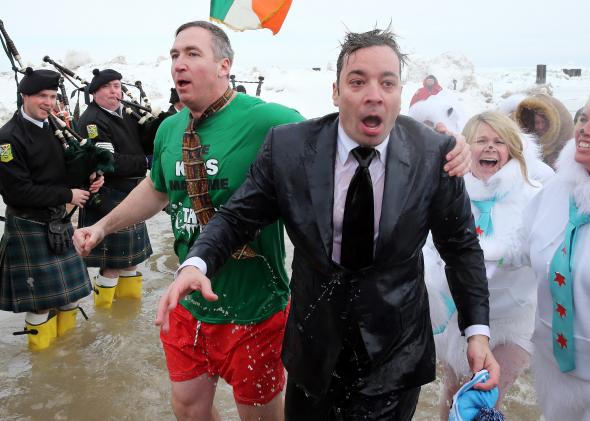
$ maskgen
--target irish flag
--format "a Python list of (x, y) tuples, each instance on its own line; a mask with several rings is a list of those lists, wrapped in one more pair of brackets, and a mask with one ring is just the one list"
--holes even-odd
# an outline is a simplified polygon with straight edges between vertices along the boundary
[(266, 28), (270, 29), (274, 34), (278, 33), (289, 10), (292, 0), (211, 0), (210, 15), (211, 20), (223, 23), (233, 29), (238, 31)]

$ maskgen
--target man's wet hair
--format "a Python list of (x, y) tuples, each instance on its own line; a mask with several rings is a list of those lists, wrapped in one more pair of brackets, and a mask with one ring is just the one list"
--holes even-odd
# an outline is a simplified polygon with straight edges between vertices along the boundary
[(391, 48), (398, 57), (400, 64), (400, 77), (402, 65), (406, 63), (407, 54), (401, 53), (396, 38), (398, 37), (390, 30), (390, 26), (384, 29), (376, 29), (362, 33), (356, 33), (350, 32), (346, 33), (337, 62), (337, 84), (339, 83), (340, 75), (345, 59), (358, 50), (376, 46), (386, 46)]
[(206, 30), (211, 34), (213, 55), (214, 54), (216, 60), (221, 60), (225, 58), (228, 58), (231, 64), (234, 58), (234, 52), (227, 34), (219, 27), (207, 21), (191, 21), (182, 25), (176, 30), (175, 35), (176, 37), (181, 32), (189, 28), (197, 27)]

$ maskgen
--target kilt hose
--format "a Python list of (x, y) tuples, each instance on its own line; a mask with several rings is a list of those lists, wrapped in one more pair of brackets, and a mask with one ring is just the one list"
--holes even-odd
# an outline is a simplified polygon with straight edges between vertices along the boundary
[[(84, 261), (88, 267), (93, 267), (115, 269), (124, 269), (138, 264), (148, 259), (152, 253), (152, 249), (147, 229), (145, 222), (141, 222), (106, 236), (104, 240), (94, 248), (88, 256), (84, 257)], [(92, 206), (88, 206), (80, 210), (79, 221), (79, 227), (89, 226), (95, 223), (107, 214), (101, 209)], [(103, 187), (100, 191), (100, 195), (109, 195), (117, 206), (128, 194), (117, 190)]]
[[(91, 293), (92, 289), (87, 270), (81, 257), (77, 255), (73, 246), (63, 255), (56, 255), (49, 247), (47, 231), (47, 224), (8, 215), (5, 225), (5, 229), (0, 244), (0, 309), (17, 313), (29, 311), (33, 312), (45, 310), (72, 303), (77, 301)], [(71, 223), (68, 228), (69, 235), (73, 235), (73, 228)]]

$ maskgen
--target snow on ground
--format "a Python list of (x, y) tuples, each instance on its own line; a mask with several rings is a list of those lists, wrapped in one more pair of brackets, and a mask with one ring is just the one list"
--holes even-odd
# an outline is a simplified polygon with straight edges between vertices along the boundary
[[(466, 56), (456, 52), (448, 52), (435, 57), (412, 56), (403, 70), (404, 87), (402, 97), (402, 113), (407, 113), (410, 98), (422, 84), (423, 77), (434, 73), (443, 89), (452, 90), (456, 82), (455, 94), (470, 114), (496, 108), (497, 104), (506, 96), (516, 93), (529, 93), (540, 88), (550, 92), (565, 104), (572, 114), (581, 107), (590, 93), (590, 68), (582, 69), (582, 77), (572, 78), (564, 74), (560, 68), (547, 68), (547, 85), (541, 87), (535, 86), (536, 68), (476, 68)], [(310, 68), (298, 68), (282, 69), (274, 66), (249, 68), (234, 66), (232, 72), (238, 80), (257, 81), (259, 76), (264, 76), (261, 97), (268, 101), (278, 102), (297, 109), (308, 118), (317, 117), (337, 110), (332, 103), (332, 84), (336, 77), (335, 64), (331, 61), (317, 72)], [(71, 51), (64, 57), (52, 57), (52, 59), (69, 67), (84, 79), (91, 81), (92, 69), (114, 68), (123, 74), (124, 81), (132, 83), (140, 79), (152, 104), (163, 109), (167, 108), (170, 89), (173, 85), (170, 73), (170, 59), (162, 56), (138, 63), (128, 63), (126, 57), (118, 56), (107, 62), (95, 63), (86, 53)], [(0, 71), (0, 123), (7, 121), (14, 111), (16, 102), (16, 90), (13, 73)], [(256, 84), (245, 84), (248, 93), (254, 95)], [(46, 63), (38, 63), (36, 68), (54, 68)], [(73, 87), (66, 80), (66, 88), (70, 93)], [(138, 92), (131, 87), (131, 91), (137, 98)]]

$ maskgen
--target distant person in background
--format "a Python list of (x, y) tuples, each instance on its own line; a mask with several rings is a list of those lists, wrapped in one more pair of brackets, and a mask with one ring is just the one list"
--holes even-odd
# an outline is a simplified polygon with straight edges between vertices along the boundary
[(241, 85), (237, 85), (235, 89), (238, 92), (242, 93), (247, 94), (247, 92), (245, 86), (240, 84)]
[(512, 119), (515, 120), (515, 114), (520, 102), (527, 98), (526, 94), (517, 93), (507, 96), (497, 103), (497, 110), (504, 113)]
[(428, 75), (423, 81), (423, 87), (419, 88), (412, 98), (410, 104), (410, 106), (414, 105), (416, 102), (425, 100), (432, 95), (435, 95), (442, 91), (442, 88), (439, 84), (437, 78), (433, 75)]
[(557, 171), (555, 176), (531, 202), (525, 211), (526, 244), (528, 245), (531, 263), (536, 275), (538, 290), (537, 298), (538, 302), (534, 337), (533, 369), (538, 403), (546, 420), (590, 420), (590, 272), (587, 265), (590, 260), (590, 98), (577, 119), (573, 139), (566, 143), (556, 162)]
[(521, 129), (526, 133), (536, 135), (538, 144), (542, 147), (543, 161), (553, 168), (561, 150), (565, 144), (572, 136), (574, 124), (572, 120), (571, 115), (566, 108), (560, 101), (553, 97), (545, 94), (536, 94), (526, 98), (519, 103), (515, 113), (515, 120)]
[[(541, 182), (530, 178), (528, 168), (539, 161), (539, 149), (533, 140), (522, 135), (516, 123), (503, 113), (492, 111), (479, 114), (469, 120), (463, 132), (471, 149), (472, 157), (472, 171), (464, 176), (465, 183), (471, 202), (471, 208), (476, 221), (476, 229), (484, 254), (490, 299), (490, 326), (491, 334), (490, 347), (501, 368), (499, 406), (503, 397), (516, 379), (528, 365), (532, 347), (531, 339), (533, 331), (536, 299), (535, 292), (536, 283), (534, 274), (528, 263), (522, 218), (524, 209), (533, 196), (540, 190)], [(436, 337), (437, 353), (443, 363), (444, 385), (440, 411), (441, 419), (446, 421), (453, 396), (471, 374), (464, 357), (467, 345), (457, 326), (455, 314), (444, 332)]]
[(171, 104), (167, 111), (168, 116), (173, 115), (180, 111), (184, 108), (184, 104), (180, 99), (177, 92), (176, 88), (171, 88), (170, 91), (171, 91), (169, 101), (170, 105)]
[(443, 134), (452, 135), (461, 132), (467, 120), (467, 114), (464, 109), (457, 96), (449, 90), (443, 90), (434, 76), (430, 75), (423, 82), (424, 86), (415, 93), (407, 115), (428, 126), (439, 133)]
[[(29, 68), (17, 87), (24, 104), (0, 130), (0, 193), (6, 206), (6, 221), (0, 245), (0, 310), (18, 313), (25, 312), (25, 324), (30, 350), (39, 350), (49, 347), (54, 338), (75, 327), (79, 300), (91, 293), (91, 285), (84, 262), (75, 252), (71, 242), (73, 227), (66, 215), (66, 203), (83, 208), (90, 196), (102, 186), (104, 179), (91, 177), (89, 191), (69, 187), (63, 147), (48, 125), (48, 118), (56, 103), (59, 73), (49, 70), (33, 70)], [(57, 309), (57, 317), (49, 312)]]

